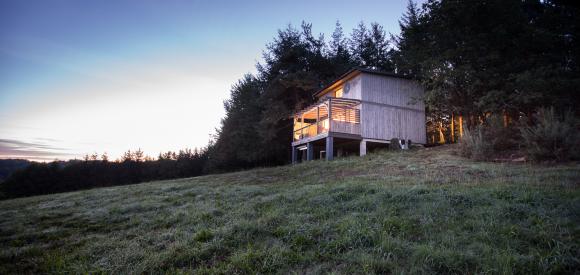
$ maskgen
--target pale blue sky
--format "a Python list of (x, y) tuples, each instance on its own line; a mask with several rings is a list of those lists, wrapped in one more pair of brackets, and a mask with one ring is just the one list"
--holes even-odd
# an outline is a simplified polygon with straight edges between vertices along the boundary
[(90, 152), (107, 152), (115, 159), (123, 150), (141, 148), (149, 155), (156, 156), (160, 151), (204, 146), (224, 115), (222, 103), (229, 95), (229, 88), (245, 73), (254, 71), (265, 45), (275, 37), (277, 30), (291, 24), (299, 26), (302, 20), (312, 23), (315, 33), (325, 33), (329, 38), (338, 19), (347, 34), (361, 21), (381, 23), (389, 33), (399, 33), (398, 21), (407, 4), (407, 0), (387, 1), (154, 1), (1, 0), (0, 5), (0, 158), (17, 157), (44, 160), (75, 158)]

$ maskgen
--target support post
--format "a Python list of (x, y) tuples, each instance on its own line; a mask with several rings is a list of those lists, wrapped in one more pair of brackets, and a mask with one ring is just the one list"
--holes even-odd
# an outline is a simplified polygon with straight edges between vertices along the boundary
[(332, 98), (329, 98), (328, 101), (328, 119), (329, 127), (328, 132), (330, 133), (332, 130)]
[(309, 161), (313, 160), (314, 150), (313, 145), (310, 141), (308, 144), (307, 142), (307, 160)]
[(362, 139), (364, 140), (361, 140), (360, 145), (360, 156), (365, 156), (367, 152), (367, 144), (366, 140)]
[(316, 135), (320, 134), (320, 106), (317, 106), (317, 110), (316, 125)]
[(328, 136), (326, 139), (326, 160), (333, 160), (334, 151), (333, 148), (333, 138), (332, 136)]
[(296, 164), (298, 159), (298, 154), (296, 146), (292, 146), (292, 164)]
[(302, 114), (301, 117), (301, 127), (300, 132), (301, 130), (301, 135), (300, 137), (301, 139), (304, 138), (304, 114)]

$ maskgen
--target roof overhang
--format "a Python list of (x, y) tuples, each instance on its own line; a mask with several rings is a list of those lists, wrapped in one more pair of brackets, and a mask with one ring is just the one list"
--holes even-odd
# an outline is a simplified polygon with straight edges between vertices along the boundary
[(333, 90), (343, 84), (347, 81), (363, 73), (373, 74), (393, 77), (400, 78), (408, 79), (412, 79), (411, 77), (403, 75), (371, 69), (356, 67), (351, 69), (329, 84), (313, 94), (313, 97), (318, 97), (328, 92)]

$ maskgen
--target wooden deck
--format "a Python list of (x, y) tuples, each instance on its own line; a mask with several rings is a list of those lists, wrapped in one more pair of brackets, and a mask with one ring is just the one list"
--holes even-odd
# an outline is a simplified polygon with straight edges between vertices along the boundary
[(360, 113), (361, 100), (357, 100), (340, 98), (327, 98), (305, 109), (294, 116), (293, 146), (305, 143), (323, 138), (340, 134), (359, 139), (361, 134)]

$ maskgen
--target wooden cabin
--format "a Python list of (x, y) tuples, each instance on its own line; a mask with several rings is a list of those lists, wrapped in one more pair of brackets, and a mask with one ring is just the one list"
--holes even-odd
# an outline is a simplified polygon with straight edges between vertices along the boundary
[(294, 124), (292, 148), (292, 159), (293, 163), (303, 160), (324, 159), (331, 160), (336, 157), (358, 154), (362, 156), (366, 154), (368, 150), (379, 147), (386, 147), (393, 138), (419, 144), (426, 144), (425, 106), (423, 101), (424, 89), (415, 81), (407, 77), (369, 69), (356, 68), (349, 71), (326, 87), (315, 93), (316, 103), (302, 110), (294, 115)]

